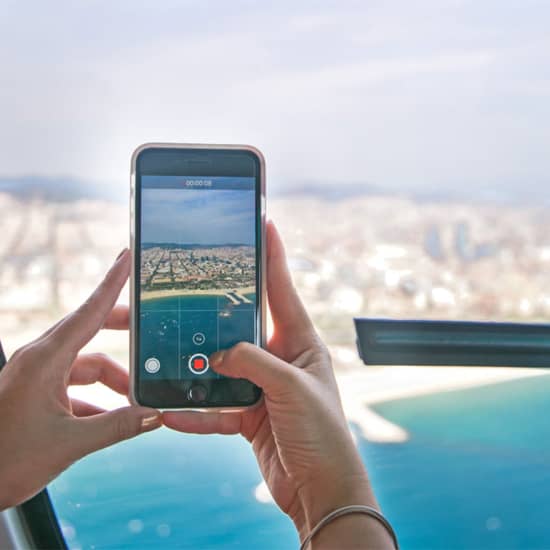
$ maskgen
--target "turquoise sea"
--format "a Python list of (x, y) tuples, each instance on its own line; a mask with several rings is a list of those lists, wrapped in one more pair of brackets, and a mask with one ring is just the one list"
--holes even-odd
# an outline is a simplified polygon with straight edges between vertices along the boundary
[[(400, 400), (377, 405), (377, 413), (406, 428), (412, 437), (404, 444), (371, 444), (358, 436), (360, 449), (382, 507), (395, 526), (403, 549), (455, 549), (550, 548), (550, 422), (550, 375), (464, 390)], [(50, 493), (71, 548), (179, 548), (208, 549), (255, 548), (278, 549), (298, 547), (292, 524), (273, 504), (260, 502), (254, 494), (261, 478), (248, 443), (237, 436), (189, 436), (162, 429), (83, 459), (50, 485)]]
[(390, 402), (377, 406), (376, 410), (386, 418), (405, 427), (411, 435), (410, 441), (402, 445), (373, 445), (361, 442), (361, 450), (382, 505), (396, 526), (403, 548), (472, 549), (550, 548), (550, 421), (550, 375), (476, 388)]

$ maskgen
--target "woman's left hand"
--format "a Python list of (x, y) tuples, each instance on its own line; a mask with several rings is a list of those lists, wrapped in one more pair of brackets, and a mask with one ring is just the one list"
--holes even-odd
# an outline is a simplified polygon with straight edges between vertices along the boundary
[(107, 412), (96, 406), (70, 398), (67, 393), (67, 385), (100, 382), (126, 396), (128, 388), (128, 373), (110, 358), (102, 354), (78, 354), (81, 348), (102, 328), (127, 328), (128, 309), (113, 307), (128, 277), (131, 256), (127, 250), (122, 253), (97, 289), (81, 307), (56, 324), (36, 340), (16, 351), (0, 373), (0, 439), (3, 443), (0, 458), (0, 510), (20, 503), (31, 497), (75, 461), (92, 452), (158, 427), (161, 423), (160, 412), (144, 407), (126, 407)]

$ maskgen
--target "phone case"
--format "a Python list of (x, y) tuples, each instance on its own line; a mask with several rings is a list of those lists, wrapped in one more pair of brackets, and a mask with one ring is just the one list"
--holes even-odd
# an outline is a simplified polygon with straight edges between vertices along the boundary
[[(197, 144), (152, 143), (145, 143), (136, 148), (131, 157), (130, 190), (130, 247), (132, 258), (132, 264), (130, 278), (130, 380), (129, 399), (132, 404), (140, 405), (136, 398), (135, 389), (136, 358), (134, 353), (135, 343), (135, 329), (136, 323), (134, 306), (135, 284), (135, 263), (133, 259), (135, 255), (135, 229), (136, 225), (135, 210), (136, 162), (139, 154), (144, 150), (151, 148), (166, 148), (228, 150), (237, 150), (253, 152), (258, 158), (260, 163), (260, 193), (261, 239), (262, 245), (260, 264), (260, 301), (259, 314), (256, 320), (256, 331), (261, 347), (265, 347), (266, 341), (266, 237), (265, 233), (266, 211), (266, 201), (265, 186), (266, 182), (265, 169), (265, 160), (262, 154), (257, 148), (247, 145)], [(264, 398), (263, 393), (257, 402), (250, 406), (222, 407), (171, 409), (161, 409), (165, 410), (176, 410), (195, 411), (207, 413), (212, 412), (238, 412), (254, 408), (260, 405)]]

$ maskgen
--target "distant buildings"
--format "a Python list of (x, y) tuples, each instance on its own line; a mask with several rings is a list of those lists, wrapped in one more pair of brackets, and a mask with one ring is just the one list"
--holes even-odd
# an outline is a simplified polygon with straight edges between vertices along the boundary
[(255, 285), (255, 248), (247, 246), (196, 247), (190, 248), (183, 247), (177, 248), (170, 248), (159, 245), (143, 249), (141, 256), (141, 290), (188, 289), (208, 289), (241, 288)]
[(441, 238), (439, 228), (435, 225), (431, 225), (426, 231), (424, 242), (424, 248), (427, 254), (433, 259), (437, 261), (441, 261), (445, 259), (445, 254)]
[[(268, 209), (283, 235), (296, 286), (325, 341), (352, 351), (355, 338), (351, 319), (355, 315), (392, 317), (545, 320), (550, 319), (550, 217), (544, 207), (512, 207), (499, 205), (447, 202), (430, 203), (392, 196), (359, 196), (329, 201), (310, 196), (272, 199)], [(45, 325), (85, 300), (128, 240), (128, 211), (125, 205), (97, 200), (82, 200), (60, 203), (39, 198), (22, 200), (0, 192), (0, 335), (23, 332), (23, 326), (35, 326), (40, 317)], [(254, 284), (254, 248), (246, 247), (167, 248), (155, 245), (143, 253), (142, 283), (146, 289), (183, 288), (240, 288)]]

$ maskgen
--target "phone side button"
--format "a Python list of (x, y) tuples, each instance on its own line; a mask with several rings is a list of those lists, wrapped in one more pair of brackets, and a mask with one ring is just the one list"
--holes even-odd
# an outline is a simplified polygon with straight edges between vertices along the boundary
[(198, 384), (192, 386), (188, 391), (188, 396), (189, 400), (197, 403), (205, 401), (208, 393), (206, 387), (202, 385)]

